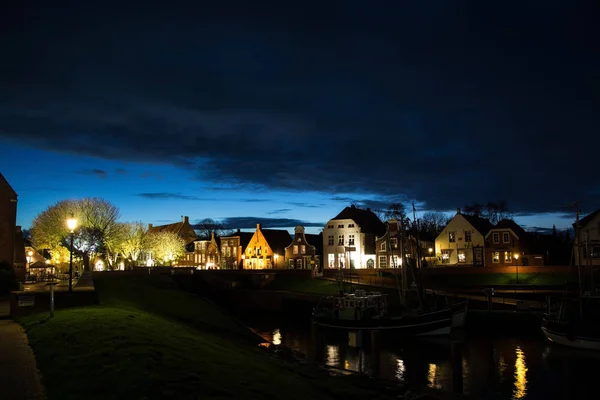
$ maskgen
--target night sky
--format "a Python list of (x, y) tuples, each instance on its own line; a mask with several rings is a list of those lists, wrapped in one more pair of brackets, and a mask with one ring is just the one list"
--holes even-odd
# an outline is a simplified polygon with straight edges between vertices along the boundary
[(301, 222), (314, 233), (351, 202), (376, 209), (394, 202), (415, 202), (419, 210), (454, 211), (468, 203), (506, 200), (517, 222), (529, 227), (568, 227), (575, 214), (564, 205), (577, 200), (585, 213), (600, 207), (599, 151), (600, 145), (600, 15), (597, 2), (545, 1), (270, 1), (219, 1), (210, 2), (146, 1), (13, 2), (0, 12), (0, 170), (19, 194), (18, 224), (28, 227), (36, 214), (61, 199), (100, 195), (121, 208), (122, 220), (159, 224), (173, 222), (188, 214), (192, 221), (209, 217), (233, 227), (251, 228), (258, 219), (266, 226), (291, 227)]

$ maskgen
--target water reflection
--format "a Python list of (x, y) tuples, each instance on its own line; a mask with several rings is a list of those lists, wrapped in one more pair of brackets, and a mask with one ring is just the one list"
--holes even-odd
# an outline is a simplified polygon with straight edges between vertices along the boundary
[(406, 370), (404, 362), (402, 359), (398, 359), (396, 360), (397, 364), (395, 378), (401, 381), (404, 381), (404, 375)]
[[(560, 396), (571, 399), (587, 399), (590, 391), (597, 390), (594, 385), (596, 379), (594, 374), (599, 358), (588, 360), (569, 349), (549, 345), (544, 338), (532, 335), (507, 337), (493, 334), (487, 335), (472, 334), (467, 336), (458, 348), (448, 340), (436, 342), (428, 341), (404, 341), (394, 338), (381, 344), (379, 352), (371, 352), (368, 336), (365, 341), (365, 347), (360, 349), (348, 346), (348, 336), (343, 334), (323, 335), (318, 353), (320, 361), (328, 366), (357, 372), (361, 371), (368, 372), (381, 378), (405, 382), (410, 386), (427, 387), (438, 390), (451, 391), (461, 387), (465, 395), (477, 398), (488, 398), (524, 400), (551, 399)], [(262, 326), (248, 324), (272, 344), (281, 344), (308, 355), (311, 339), (310, 326), (286, 326), (277, 320)]]
[(275, 345), (280, 345), (282, 342), (282, 337), (281, 333), (279, 329), (275, 329), (273, 332), (272, 343)]
[(440, 389), (443, 387), (442, 386), (439, 380), (438, 371), (438, 366), (435, 364), (429, 364), (428, 382), (427, 386), (433, 389)]
[(527, 379), (526, 375), (528, 370), (526, 364), (525, 359), (525, 355), (521, 348), (518, 345), (516, 349), (515, 372), (515, 382), (514, 380), (515, 389), (513, 392), (513, 400), (521, 399), (525, 397), (527, 393)]

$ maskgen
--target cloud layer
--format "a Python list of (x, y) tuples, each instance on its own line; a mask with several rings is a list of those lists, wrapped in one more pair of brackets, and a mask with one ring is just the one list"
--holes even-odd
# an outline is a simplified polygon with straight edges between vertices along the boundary
[[(559, 7), (550, 2), (468, 2), (459, 8), (444, 2), (383, 2), (367, 6), (366, 2), (248, 2), (237, 0), (195, 8), (155, 7), (152, 2), (119, 7), (119, 14), (73, 2), (65, 14), (60, 7), (24, 6), (6, 14), (6, 66), (0, 82), (0, 135), (43, 148), (113, 159), (177, 165), (200, 180), (270, 189), (355, 194), (423, 201), (429, 209), (453, 209), (471, 202), (507, 200), (511, 211), (529, 213), (560, 211), (565, 203), (577, 200), (592, 206), (600, 204), (600, 182), (595, 161), (599, 141), (600, 53), (592, 51), (599, 34), (594, 12), (566, 2)], [(172, 193), (142, 193), (145, 197), (196, 198)], [(24, 19), (37, 22), (30, 25), (17, 22)]]

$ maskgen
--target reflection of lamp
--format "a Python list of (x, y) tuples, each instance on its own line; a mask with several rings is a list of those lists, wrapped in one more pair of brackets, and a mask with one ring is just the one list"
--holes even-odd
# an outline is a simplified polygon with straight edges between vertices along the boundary
[(73, 265), (73, 247), (74, 235), (74, 231), (77, 225), (77, 220), (75, 219), (73, 215), (71, 215), (71, 216), (67, 221), (67, 226), (70, 231), (70, 255), (69, 278), (69, 293), (72, 293), (72, 289)]
[(516, 253), (515, 252), (514, 257), (516, 261), (515, 263), (516, 265), (516, 282), (518, 285), (518, 263), (519, 255), (520, 254)]

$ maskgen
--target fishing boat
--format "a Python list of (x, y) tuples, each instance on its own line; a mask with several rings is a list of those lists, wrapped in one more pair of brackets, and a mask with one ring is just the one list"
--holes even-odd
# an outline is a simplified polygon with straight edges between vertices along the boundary
[(395, 315), (388, 312), (387, 295), (376, 292), (366, 292), (362, 290), (358, 290), (353, 293), (341, 293), (337, 296), (330, 296), (323, 299), (313, 312), (313, 322), (323, 327), (347, 330), (376, 330), (391, 331), (404, 336), (426, 336), (449, 335), (452, 327), (452, 308), (428, 312), (419, 312), (415, 310), (407, 310)]
[(558, 310), (544, 314), (542, 321), (542, 331), (548, 340), (557, 344), (579, 349), (596, 350), (600, 351), (600, 295), (583, 295), (575, 298), (562, 298)]

